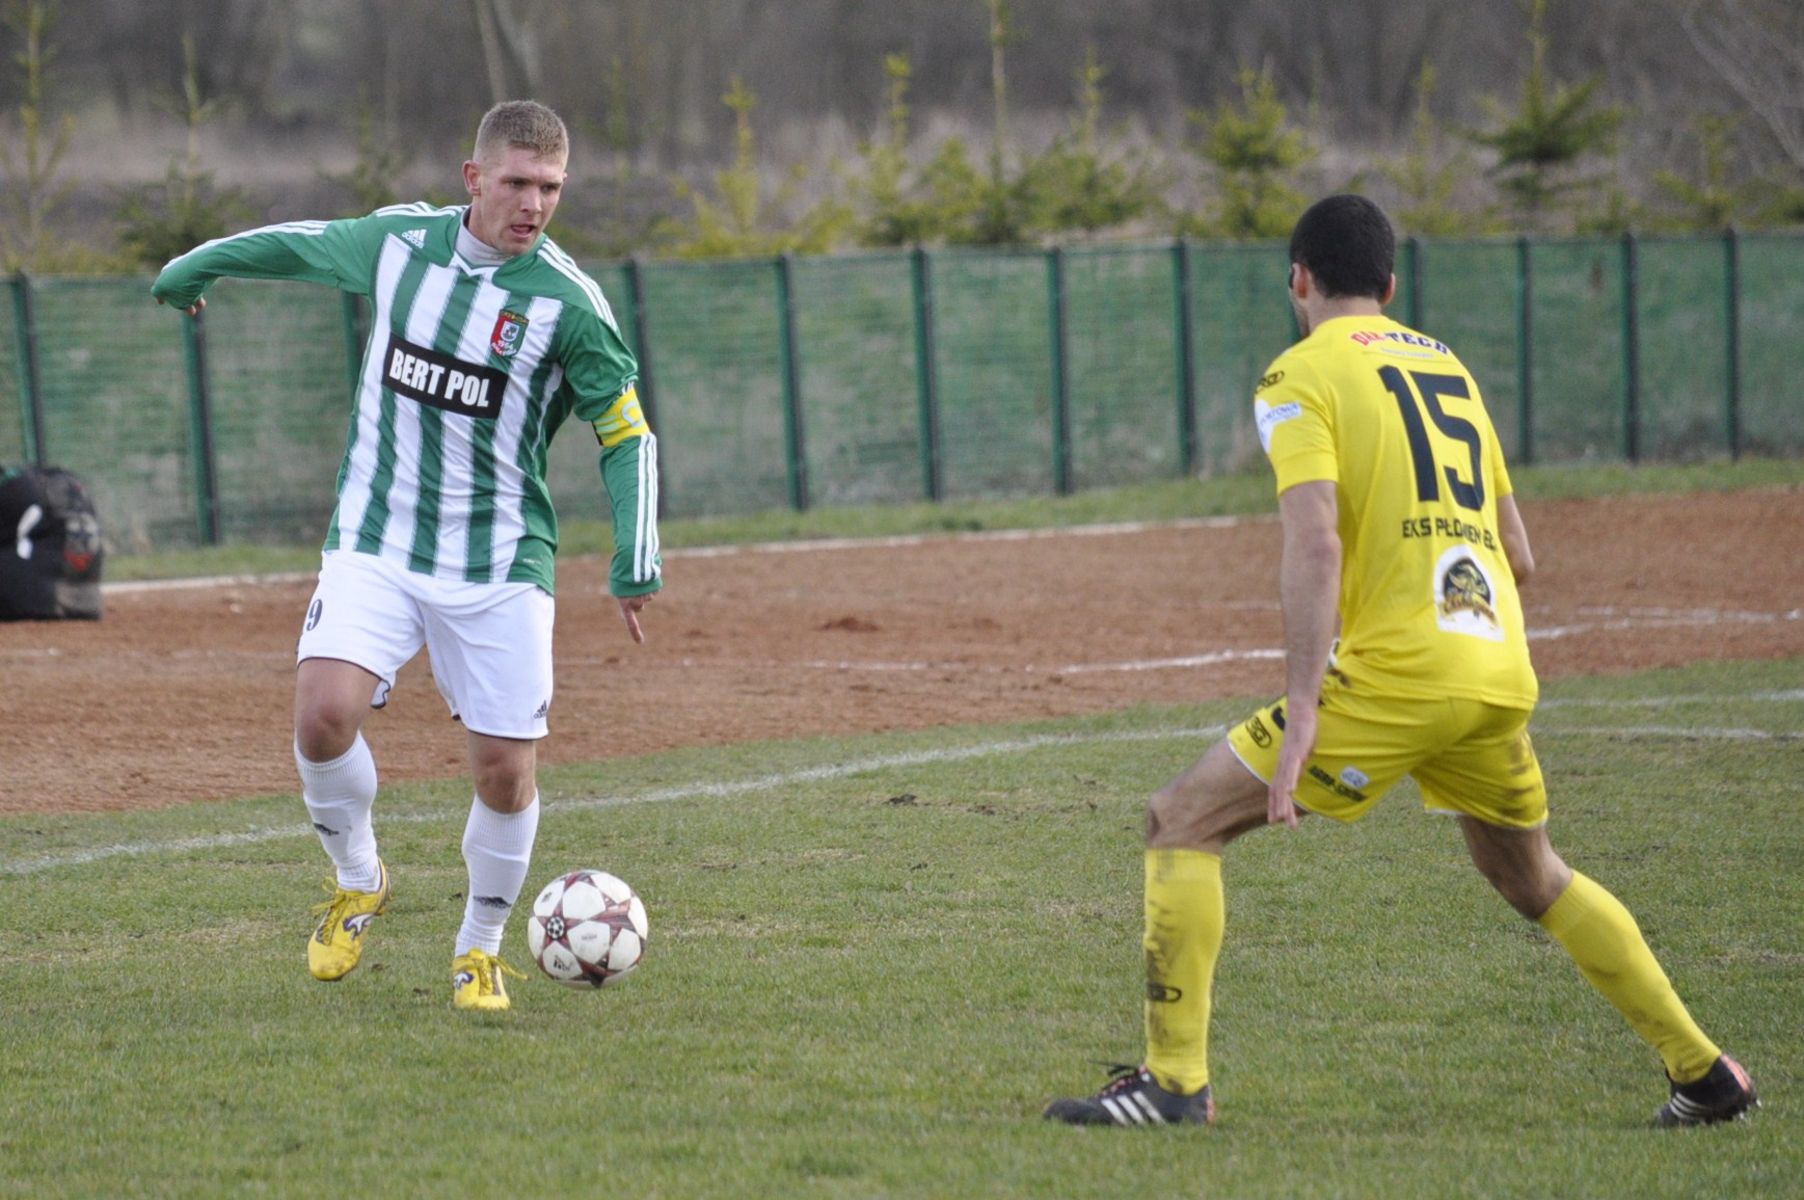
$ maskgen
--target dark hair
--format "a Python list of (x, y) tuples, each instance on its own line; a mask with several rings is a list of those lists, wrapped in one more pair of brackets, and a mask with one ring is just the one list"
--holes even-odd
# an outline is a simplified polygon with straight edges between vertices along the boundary
[(1290, 238), (1289, 259), (1308, 268), (1328, 297), (1367, 297), (1382, 301), (1390, 283), (1395, 261), (1395, 235), (1386, 214), (1375, 203), (1357, 194), (1338, 194), (1316, 202), (1299, 219)]

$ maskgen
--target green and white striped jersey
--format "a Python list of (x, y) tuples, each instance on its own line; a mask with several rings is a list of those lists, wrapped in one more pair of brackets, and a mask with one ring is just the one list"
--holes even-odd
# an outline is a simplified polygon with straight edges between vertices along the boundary
[(316, 281), (369, 297), (374, 312), (358, 380), (349, 444), (338, 477), (338, 502), (324, 547), (377, 554), (437, 578), (477, 582), (528, 582), (553, 590), (557, 525), (545, 479), (547, 446), (559, 426), (571, 413), (592, 423), (601, 444), (600, 467), (612, 510), (616, 550), (609, 581), (614, 595), (642, 595), (660, 587), (657, 522), (657, 445), (640, 409), (635, 388), (637, 368), (600, 288), (543, 234), (531, 251), (493, 266), (473, 263), (457, 252), (463, 209), (411, 204), (384, 208), (362, 218), (272, 225), (208, 242), (166, 264), (152, 289), (157, 299), (187, 309), (219, 276)]

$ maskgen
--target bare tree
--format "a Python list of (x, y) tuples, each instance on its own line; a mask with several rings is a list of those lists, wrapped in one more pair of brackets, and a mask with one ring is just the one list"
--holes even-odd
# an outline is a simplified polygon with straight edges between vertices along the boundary
[(1661, 0), (1673, 12), (1693, 48), (1772, 136), (1780, 151), (1798, 171), (1804, 171), (1804, 7), (1795, 0)]

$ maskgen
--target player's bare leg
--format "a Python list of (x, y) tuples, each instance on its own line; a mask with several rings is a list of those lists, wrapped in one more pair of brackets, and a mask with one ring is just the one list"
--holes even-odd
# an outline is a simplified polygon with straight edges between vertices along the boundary
[(504, 927), (527, 878), (539, 815), (536, 781), (536, 740), (497, 737), (471, 732), (467, 739), (475, 795), (462, 843), (469, 874), (465, 916), (457, 937), (453, 967), (454, 1005), (466, 1009), (497, 1010), (509, 1007), (503, 976), (516, 973), (499, 958)]
[(303, 758), (314, 763), (329, 762), (350, 750), (360, 730), (380, 681), (373, 673), (353, 663), (329, 658), (308, 658), (297, 664), (294, 712), (296, 747)]
[(1520, 829), (1497, 827), (1464, 815), (1461, 824), (1474, 865), (1518, 912), (1539, 924), (1564, 947), (1586, 979), (1615, 1006), (1636, 1032), (1661, 1055), (1671, 1084), (1671, 1097), (1655, 1116), (1662, 1125), (1702, 1124), (1742, 1116), (1759, 1102), (1746, 1072), (1714, 1044), (1696, 1025), (1645, 942), (1633, 916), (1603, 887), (1567, 866), (1552, 847), (1544, 827)]
[(1049, 1118), (1080, 1124), (1207, 1124), (1214, 1120), (1213, 1095), (1208, 1085), (1207, 1040), (1213, 970), (1220, 951), (1226, 917), (1220, 854), (1229, 841), (1268, 823), (1268, 787), (1243, 765), (1224, 739), (1155, 794), (1148, 805), (1145, 861), (1146, 1059), (1143, 1067), (1119, 1071), (1117, 1079), (1092, 1098), (1057, 1100), (1045, 1110)]
[(1267, 786), (1243, 765), (1224, 739), (1212, 746), (1203, 757), (1156, 792), (1148, 804), (1146, 838), (1147, 850), (1188, 849), (1219, 855), (1228, 841), (1267, 824), (1266, 809)]
[(315, 978), (328, 981), (340, 979), (357, 965), (369, 923), (385, 909), (391, 893), (387, 873), (378, 856), (371, 817), (377, 782), (375, 764), (360, 729), (379, 681), (374, 674), (354, 664), (336, 659), (308, 658), (297, 666), (295, 696), (295, 759), (311, 821), (335, 867), (336, 880), (327, 887), (333, 898), (316, 907), (321, 914), (309, 943), (309, 967)]
[(1570, 885), (1574, 874), (1552, 847), (1544, 825), (1531, 829), (1516, 829), (1486, 824), (1471, 817), (1461, 817), (1460, 822), (1474, 866), (1511, 906), (1528, 920), (1538, 920)]

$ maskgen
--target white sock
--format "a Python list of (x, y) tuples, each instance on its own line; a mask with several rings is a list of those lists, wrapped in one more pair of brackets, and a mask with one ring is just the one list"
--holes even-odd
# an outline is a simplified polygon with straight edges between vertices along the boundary
[(527, 877), (540, 811), (537, 793), (528, 807), (516, 813), (501, 813), (489, 808), (478, 798), (473, 802), (462, 845), (469, 876), (465, 916), (457, 938), (456, 952), (459, 956), (476, 947), (493, 956), (500, 951), (503, 929)]
[(379, 887), (380, 875), (371, 811), (377, 788), (376, 768), (367, 743), (359, 732), (351, 748), (338, 758), (321, 764), (307, 760), (296, 745), (295, 759), (302, 783), (303, 798), (320, 841), (336, 866), (338, 886), (367, 893)]

